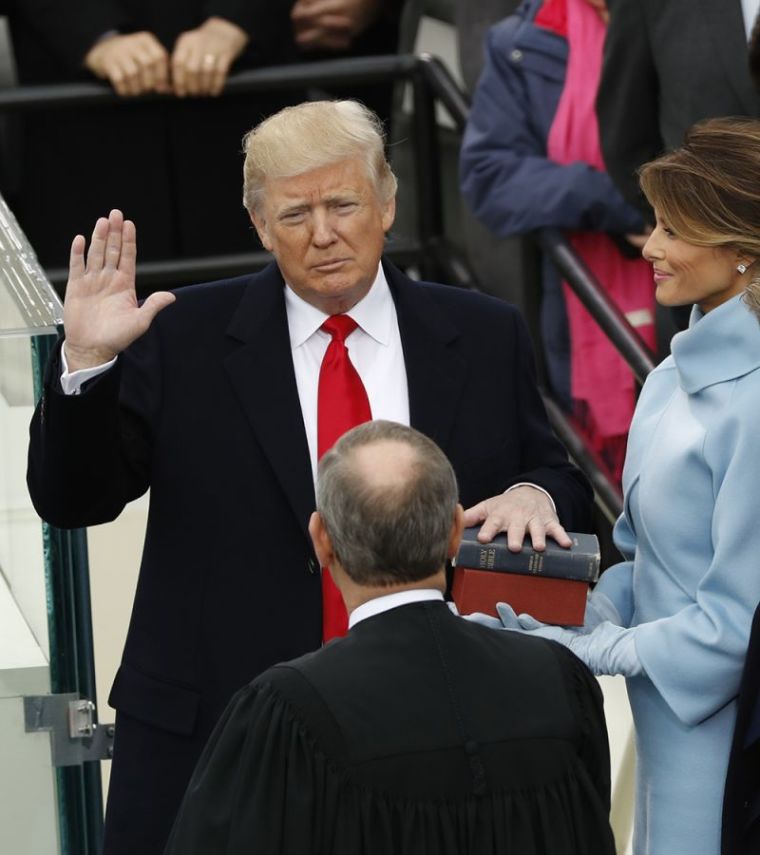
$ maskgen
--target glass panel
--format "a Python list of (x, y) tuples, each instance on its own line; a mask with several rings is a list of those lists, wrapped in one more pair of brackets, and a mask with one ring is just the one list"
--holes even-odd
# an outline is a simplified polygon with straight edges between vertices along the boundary
[(87, 679), (93, 670), (89, 607), (89, 593), (84, 532), (63, 532), (41, 524), (26, 490), (25, 475), (29, 424), (41, 382), (42, 367), (55, 342), (51, 334), (62, 321), (62, 306), (12, 213), (0, 196), (0, 759), (0, 822), (4, 851), (70, 855), (93, 855), (99, 847), (102, 818), (99, 763), (93, 762), (53, 769), (50, 736), (46, 731), (26, 733), (23, 698), (27, 696), (72, 693), (94, 698), (94, 679)]
[(14, 216), (0, 195), (0, 336), (27, 335), (31, 333), (54, 332), (57, 325), (62, 324), (62, 306), (59, 298), (46, 278), (31, 246), (21, 230)]
[(42, 528), (28, 496), (25, 480), (25, 468), (28, 427), (33, 408), (33, 376), (30, 340), (22, 337), (0, 338), (0, 758), (0, 822), (4, 852), (60, 853), (56, 776), (51, 759), (50, 735), (46, 732), (25, 733), (23, 696), (49, 694), (50, 688), (48, 622)]

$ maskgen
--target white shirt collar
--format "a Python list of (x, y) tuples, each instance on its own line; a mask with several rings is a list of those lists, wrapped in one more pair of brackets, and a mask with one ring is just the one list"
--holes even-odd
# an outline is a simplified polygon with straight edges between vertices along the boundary
[(760, 0), (741, 0), (742, 11), (743, 13), (745, 28), (747, 36), (747, 40), (749, 40), (754, 23), (760, 9)]
[[(391, 340), (392, 326), (395, 322), (395, 306), (381, 263), (374, 281), (368, 293), (346, 314), (355, 320), (362, 330), (382, 345), (388, 346)], [(298, 348), (317, 332), (328, 315), (306, 301), (301, 297), (286, 282), (285, 299), (290, 339), (292, 349)]]
[(443, 601), (443, 594), (438, 589), (411, 589), (393, 593), (375, 598), (364, 603), (353, 610), (349, 617), (349, 630), (360, 621), (400, 606), (417, 602), (438, 600)]

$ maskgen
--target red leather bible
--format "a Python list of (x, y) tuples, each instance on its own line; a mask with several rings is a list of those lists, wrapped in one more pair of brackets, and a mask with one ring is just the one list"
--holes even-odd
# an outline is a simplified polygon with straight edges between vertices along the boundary
[(526, 613), (543, 622), (556, 625), (583, 625), (588, 584), (582, 581), (467, 568), (457, 566), (454, 571), (452, 596), (461, 615), (476, 612), (497, 616), (496, 607), (497, 602), (508, 602), (517, 614)]

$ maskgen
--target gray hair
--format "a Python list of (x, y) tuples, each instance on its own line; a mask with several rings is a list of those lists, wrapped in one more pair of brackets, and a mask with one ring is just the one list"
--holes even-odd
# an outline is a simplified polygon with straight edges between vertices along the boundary
[[(434, 442), (416, 430), (393, 422), (377, 420), (356, 427), (343, 436), (320, 461), (317, 488), (317, 507), (331, 541), (336, 558), (353, 582), (365, 585), (389, 585), (401, 582), (415, 582), (435, 574), (444, 566), (458, 499), (458, 488), (453, 468), (443, 453)], [(401, 473), (362, 473), (356, 453), (369, 445), (387, 443), (397, 445), (409, 462)]]
[(376, 114), (355, 100), (307, 102), (285, 108), (261, 122), (243, 138), (243, 148), (245, 153), (243, 203), (249, 213), (259, 212), (267, 178), (288, 178), (350, 158), (361, 158), (381, 202), (387, 203), (396, 195), (397, 181), (385, 156), (383, 126)]

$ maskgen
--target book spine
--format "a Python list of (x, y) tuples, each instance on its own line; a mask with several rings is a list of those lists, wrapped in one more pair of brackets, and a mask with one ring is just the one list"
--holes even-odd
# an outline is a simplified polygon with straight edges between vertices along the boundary
[(457, 567), (529, 575), (542, 575), (547, 577), (592, 582), (597, 579), (599, 562), (598, 555), (585, 553), (574, 553), (570, 550), (545, 553), (525, 549), (517, 553), (511, 552), (505, 545), (495, 544), (482, 544), (470, 541), (463, 541), (459, 549), (456, 563)]

